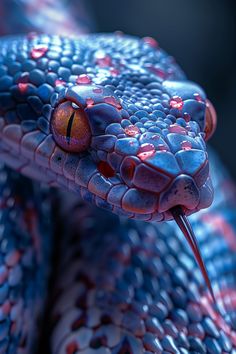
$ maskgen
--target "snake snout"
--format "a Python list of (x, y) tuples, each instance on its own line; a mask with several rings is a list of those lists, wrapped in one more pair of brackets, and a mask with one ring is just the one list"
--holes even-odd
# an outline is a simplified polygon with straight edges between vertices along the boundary
[(157, 199), (155, 208), (156, 212), (168, 215), (168, 210), (180, 204), (188, 214), (209, 206), (212, 202), (213, 198), (213, 192), (209, 175), (209, 165), (207, 155), (204, 151), (196, 150), (183, 150), (174, 155), (170, 152), (161, 152), (157, 151), (151, 156), (142, 161), (136, 156), (127, 156), (123, 161), (120, 167), (120, 176), (128, 188), (135, 190), (139, 193), (148, 193)]
[(178, 205), (182, 205), (185, 208), (191, 210), (196, 209), (199, 203), (200, 199), (200, 194), (197, 186), (194, 180), (189, 176), (182, 174), (174, 179), (173, 181), (165, 192), (161, 194), (159, 204), (159, 211), (164, 212)]

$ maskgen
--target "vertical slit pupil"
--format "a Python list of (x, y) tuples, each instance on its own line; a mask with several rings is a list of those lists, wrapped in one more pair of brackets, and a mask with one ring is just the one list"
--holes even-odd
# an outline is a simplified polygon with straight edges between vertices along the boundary
[(75, 112), (74, 111), (69, 119), (67, 127), (66, 138), (68, 145), (70, 144), (71, 133), (73, 121), (75, 116)]

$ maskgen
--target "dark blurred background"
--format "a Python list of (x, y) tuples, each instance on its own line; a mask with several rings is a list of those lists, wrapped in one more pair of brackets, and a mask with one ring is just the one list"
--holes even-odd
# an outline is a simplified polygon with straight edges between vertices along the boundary
[(208, 96), (215, 105), (218, 115), (218, 128), (211, 142), (231, 172), (236, 178), (236, 92), (236, 2), (224, 0), (199, 0), (195, 1), (183, 0), (117, 0), (113, 1), (107, 0), (89, 0), (97, 26), (97, 31), (112, 32), (116, 30), (120, 30), (128, 34), (140, 36), (153, 36), (165, 50), (175, 57), (190, 79), (197, 82), (205, 88)]

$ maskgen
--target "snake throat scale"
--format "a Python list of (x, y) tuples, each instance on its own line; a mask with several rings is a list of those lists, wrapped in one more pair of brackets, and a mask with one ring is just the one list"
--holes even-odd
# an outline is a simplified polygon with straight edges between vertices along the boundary
[[(73, 37), (31, 33), (27, 35), (5, 36), (0, 39), (0, 231), (0, 353), (35, 353), (39, 344), (46, 298), (49, 298), (50, 310), (46, 312), (47, 334), (51, 354), (69, 354), (236, 353), (236, 210), (234, 185), (215, 153), (206, 149), (206, 142), (213, 134), (216, 124), (216, 113), (201, 87), (187, 79), (173, 58), (165, 53), (154, 39), (147, 37), (142, 39), (118, 33), (111, 34), (86, 34)], [(52, 254), (56, 247), (56, 266), (52, 267)], [(53, 279), (51, 289), (48, 293), (49, 279)], [(188, 221), (189, 215), (196, 239)]]

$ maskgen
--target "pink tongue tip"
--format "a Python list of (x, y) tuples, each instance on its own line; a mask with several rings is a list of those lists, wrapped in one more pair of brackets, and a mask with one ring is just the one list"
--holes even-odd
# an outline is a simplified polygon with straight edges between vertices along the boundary
[(203, 277), (210, 293), (214, 303), (216, 304), (216, 300), (213, 291), (210, 280), (208, 276), (206, 268), (199, 249), (197, 241), (191, 226), (181, 206), (178, 206), (171, 208), (170, 211), (173, 217), (180, 229), (183, 233), (191, 248), (193, 252), (200, 269)]

